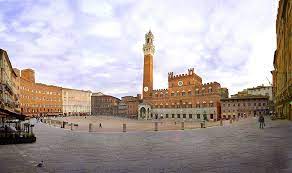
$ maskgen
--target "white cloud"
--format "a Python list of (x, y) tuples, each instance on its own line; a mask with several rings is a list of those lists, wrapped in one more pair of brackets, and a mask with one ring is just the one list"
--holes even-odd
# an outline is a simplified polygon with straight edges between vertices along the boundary
[[(56, 1), (45, 1), (41, 3), (35, 3), (25, 9), (24, 10), (21, 15), (18, 19), (19, 20), (23, 22), (28, 22), (35, 23), (33, 22), (42, 23), (41, 25), (47, 24), (49, 28), (50, 28), (55, 31), (57, 30), (61, 30), (66, 31), (65, 29), (67, 29), (73, 25), (74, 21), (74, 16), (72, 11), (69, 7), (68, 2), (65, 0), (60, 0)], [(27, 26), (23, 26), (21, 27), (25, 27)]]
[(0, 33), (5, 31), (6, 30), (6, 26), (0, 21)]
[(272, 69), (273, 53), (275, 49), (275, 22), (277, 3), (272, 0), (261, 0), (223, 1), (218, 0), (194, 1), (185, 1), (179, 4), (176, 0), (160, 1), (109, 0), (105, 1), (85, 0), (74, 2), (67, 0), (53, 1), (43, 0), (32, 3), (11, 3), (11, 9), (15, 9), (14, 15), (9, 17), (4, 10), (0, 19), (0, 39), (17, 67), (31, 67), (35, 69), (40, 81), (76, 88), (85, 87), (94, 91), (102, 91), (119, 96), (141, 92), (143, 57), (142, 47), (144, 42), (144, 35), (150, 28), (155, 36), (156, 53), (154, 57), (155, 69), (154, 84), (155, 88), (167, 88), (167, 72), (182, 73), (186, 72), (188, 68), (194, 67), (196, 72), (203, 78), (203, 82), (216, 81), (229, 88), (232, 94), (246, 87), (254, 86), (266, 82), (265, 76), (271, 78), (269, 71)]
[(112, 21), (108, 22), (104, 21), (106, 22), (101, 22), (96, 24), (90, 28), (89, 29), (88, 33), (95, 36), (100, 37), (112, 38), (116, 38), (120, 37), (121, 33), (121, 28), (119, 23), (117, 22)]
[(32, 23), (25, 27), (22, 27), (19, 23), (15, 22), (13, 24), (14, 28), (20, 32), (24, 32), (39, 33), (41, 31), (45, 30), (46, 24), (43, 22), (38, 22)]
[(87, 14), (96, 16), (97, 17), (109, 17), (113, 15), (113, 10), (111, 5), (105, 1), (101, 0), (98, 1), (94, 0), (79, 0), (78, 3), (80, 7), (81, 11)]

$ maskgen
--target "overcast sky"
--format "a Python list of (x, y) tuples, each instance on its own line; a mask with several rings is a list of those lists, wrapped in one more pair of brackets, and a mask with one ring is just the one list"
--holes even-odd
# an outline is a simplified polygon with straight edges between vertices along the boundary
[(278, 0), (188, 0), (184, 1), (172, 0), (82, 0), (0, 0), (1, 9), (0, 14), (0, 48), (7, 50), (13, 66), (21, 69), (26, 68), (35, 69), (37, 82), (79, 89), (90, 90), (94, 92), (99, 91), (119, 97), (126, 95), (135, 95), (142, 92), (143, 51), (144, 35), (150, 28), (155, 36), (154, 42), (156, 49), (154, 57), (154, 88), (167, 88), (167, 73), (172, 71), (176, 74), (181, 73), (186, 73), (188, 68), (193, 67), (198, 75), (202, 77), (204, 83), (215, 81), (219, 82), (222, 87), (227, 87), (232, 94), (245, 88), (268, 83), (266, 76), (271, 81), (271, 71), (273, 67), (273, 56), (276, 45), (275, 23), (276, 19)]

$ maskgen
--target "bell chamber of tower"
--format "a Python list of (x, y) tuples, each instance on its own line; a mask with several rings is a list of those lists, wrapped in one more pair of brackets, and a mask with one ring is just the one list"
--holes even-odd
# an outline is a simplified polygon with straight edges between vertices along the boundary
[(143, 46), (144, 57), (145, 55), (149, 55), (149, 54), (153, 56), (155, 52), (155, 46), (153, 44), (154, 37), (151, 31), (150, 31), (146, 34), (145, 35), (145, 44)]

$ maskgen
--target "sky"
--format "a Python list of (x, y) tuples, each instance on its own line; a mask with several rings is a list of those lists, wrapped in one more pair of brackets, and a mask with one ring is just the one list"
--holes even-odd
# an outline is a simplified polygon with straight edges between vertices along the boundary
[(245, 88), (269, 83), (266, 77), (272, 82), (272, 77), (270, 72), (273, 68), (273, 58), (276, 47), (276, 19), (278, 0), (188, 0), (182, 1), (170, 0), (57, 0), (0, 0), (0, 48), (6, 50), (13, 66), (20, 69), (31, 68), (35, 70), (37, 82), (71, 88), (101, 92), (118, 97), (129, 95), (135, 95), (142, 92), (143, 53), (142, 49), (145, 35), (150, 29), (154, 35), (154, 43), (156, 51), (154, 57), (154, 89), (167, 88), (167, 73), (171, 71), (175, 74), (186, 73), (188, 68), (194, 68), (196, 74), (202, 77), (204, 83), (216, 81), (220, 83), (222, 87), (227, 87), (232, 95)]

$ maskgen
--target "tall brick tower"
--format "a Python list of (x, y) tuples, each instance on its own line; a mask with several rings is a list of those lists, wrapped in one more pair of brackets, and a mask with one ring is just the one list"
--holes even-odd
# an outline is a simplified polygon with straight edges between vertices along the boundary
[(143, 82), (143, 98), (151, 97), (150, 96), (151, 92), (152, 94), (153, 86), (153, 57), (155, 50), (155, 46), (153, 45), (153, 41), (154, 37), (151, 31), (151, 30), (146, 34), (145, 35), (145, 44), (143, 45), (144, 59), (144, 63)]

